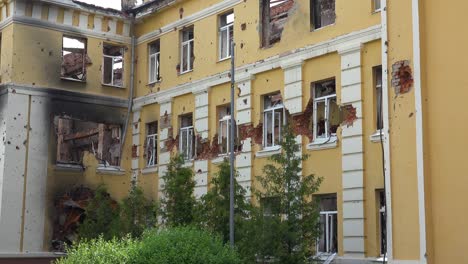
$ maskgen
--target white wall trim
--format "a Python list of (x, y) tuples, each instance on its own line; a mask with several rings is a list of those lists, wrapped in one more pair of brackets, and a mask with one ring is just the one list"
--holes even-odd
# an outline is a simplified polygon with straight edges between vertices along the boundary
[(45, 96), (49, 97), (53, 99), (57, 99), (67, 101), (79, 102), (99, 105), (115, 107), (120, 107), (125, 108), (128, 106), (127, 99), (123, 99), (115, 97), (107, 96), (103, 96), (88, 94), (73, 92), (62, 90), (50, 88), (40, 87), (30, 87), (21, 85), (13, 84), (5, 84), (0, 86), (0, 95), (2, 90), (13, 92), (20, 94), (40, 96)]
[(155, 40), (163, 35), (173, 31), (176, 27), (178, 29), (188, 25), (190, 25), (200, 20), (218, 13), (220, 13), (228, 9), (232, 8), (236, 5), (242, 2), (241, 0), (225, 0), (220, 2), (193, 14), (188, 16), (184, 18), (168, 24), (160, 28), (148, 33), (141, 36), (137, 39), (137, 44), (140, 44), (144, 42)]
[[(377, 25), (337, 37), (323, 42), (293, 50), (289, 55), (283, 56), (276, 55), (259, 62), (244, 65), (236, 69), (236, 82), (251, 78), (256, 74), (282, 67), (285, 61), (303, 61), (327, 54), (336, 52), (344, 46), (351, 46), (376, 40), (381, 38), (381, 26)], [(146, 105), (163, 102), (171, 98), (190, 93), (203, 87), (211, 87), (230, 82), (229, 72), (225, 71), (199, 80), (178, 85), (174, 87), (156, 93), (152, 93), (145, 96), (134, 99), (134, 109), (140, 108)]]
[(105, 32), (100, 31), (93, 31), (88, 29), (84, 29), (70, 25), (61, 24), (57, 24), (49, 21), (37, 19), (31, 17), (14, 15), (13, 18), (13, 22), (19, 24), (43, 28), (51, 30), (59, 31), (64, 33), (73, 34), (81, 34), (87, 37), (91, 37), (100, 39), (104, 40), (108, 40), (126, 44), (131, 44), (131, 38), (129, 37), (114, 34), (110, 34)]
[(420, 39), (419, 8), (419, 0), (412, 0), (412, 14), (413, 48), (413, 59), (415, 102), (416, 126), (416, 158), (417, 168), (418, 190), (419, 226), (420, 240), (419, 239), (420, 251), (420, 263), (423, 264), (427, 263), (426, 255), (427, 251), (426, 244), (426, 227), (425, 194), (424, 162), (424, 151), (423, 128), (422, 96), (421, 75)]

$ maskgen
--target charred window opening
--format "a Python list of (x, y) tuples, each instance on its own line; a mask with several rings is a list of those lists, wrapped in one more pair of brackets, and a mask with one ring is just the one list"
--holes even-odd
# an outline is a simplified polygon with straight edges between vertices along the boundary
[[(218, 127), (218, 140), (219, 154), (225, 154), (230, 153), (230, 145), (229, 143), (231, 138), (230, 135), (231, 115), (231, 111), (230, 106), (220, 106), (222, 107), (218, 107), (218, 120), (219, 118)], [(235, 140), (237, 132), (235, 133), (234, 138)]]
[(160, 80), (160, 41), (158, 40), (153, 43), (149, 44), (149, 83), (153, 83), (156, 82)]
[(262, 46), (267, 47), (281, 40), (281, 35), (288, 18), (290, 9), (294, 6), (294, 0), (262, 0), (261, 5), (262, 32)]
[(182, 155), (185, 160), (190, 160), (194, 158), (195, 148), (195, 137), (193, 123), (193, 119), (192, 114), (187, 114), (189, 115), (184, 115), (180, 117), (180, 122), (179, 145), (179, 151), (180, 155)]
[(233, 39), (233, 28), (234, 18), (234, 14), (231, 10), (231, 12), (224, 14), (219, 17), (219, 46), (220, 44), (219, 51), (220, 53), (219, 58), (220, 60), (228, 58), (230, 58), (232, 53), (231, 52), (231, 43)]
[(194, 56), (194, 27), (190, 27), (185, 29), (181, 32), (181, 59), (180, 74), (185, 73), (190, 71), (193, 70)]
[(104, 44), (103, 49), (103, 84), (108, 85), (122, 87), (123, 85), (123, 64), (124, 48), (120, 46), (111, 45), (107, 44)]
[(337, 221), (338, 223), (337, 214), (337, 201), (336, 194), (331, 194), (329, 195), (322, 195), (318, 196), (320, 209), (320, 224), (321, 234), (317, 244), (317, 252), (322, 253), (336, 253), (338, 249), (338, 236)]
[(311, 0), (310, 5), (311, 25), (312, 29), (318, 29), (335, 23), (336, 16), (335, 9), (335, 0)]
[(277, 93), (264, 96), (264, 100), (263, 139), (263, 148), (269, 148), (278, 146), (281, 142), (282, 138), (282, 128), (285, 124), (286, 118), (286, 112), (282, 100), (281, 93)]
[(84, 152), (88, 152), (94, 154), (101, 164), (105, 166), (119, 166), (121, 146), (120, 144), (121, 132), (121, 126), (116, 124), (107, 124), (74, 119), (61, 116), (63, 117), (56, 117), (54, 121), (57, 135), (57, 155), (56, 162), (59, 164), (74, 164), (78, 165), (82, 164)]
[(90, 59), (87, 55), (87, 39), (65, 36), (63, 36), (62, 43), (62, 57), (61, 74), (61, 78), (82, 81), (86, 81), (86, 67), (91, 63)]
[(376, 129), (379, 130), (383, 128), (382, 103), (382, 67), (378, 66), (373, 68), (374, 79), (375, 91), (375, 102), (376, 110), (375, 108), (376, 118)]
[(158, 127), (158, 123), (156, 122), (151, 122), (153, 123), (148, 123), (146, 126), (146, 135), (147, 133), (146, 140), (146, 151), (146, 167), (150, 167), (154, 166), (158, 164), (158, 158), (157, 154), (158, 146), (157, 139), (158, 141), (158, 132), (157, 134)]
[(313, 127), (314, 139), (322, 139), (326, 140), (336, 136), (336, 131), (340, 124), (341, 117), (341, 113), (338, 105), (336, 100), (336, 88), (335, 79), (332, 80), (322, 81), (313, 84), (314, 106), (313, 123)]

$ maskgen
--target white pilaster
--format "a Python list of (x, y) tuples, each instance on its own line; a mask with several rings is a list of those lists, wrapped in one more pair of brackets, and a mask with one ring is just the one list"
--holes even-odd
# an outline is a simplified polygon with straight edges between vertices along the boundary
[(125, 19), (123, 26), (123, 36), (129, 37), (130, 35), (130, 23), (126, 20)]
[(163, 194), (161, 193), (164, 188), (164, 181), (162, 177), (166, 174), (170, 160), (170, 151), (166, 147), (166, 143), (172, 136), (172, 104), (172, 100), (160, 102), (160, 118), (158, 123), (159, 125), (159, 130), (160, 150), (158, 158), (159, 165), (158, 169), (159, 185), (158, 190), (159, 198), (161, 198)]
[(97, 13), (94, 17), (94, 28), (93, 30), (97, 32), (101, 32), (102, 30), (102, 24), (103, 16), (101, 15), (97, 15)]
[(8, 253), (15, 252), (20, 252), (22, 231), (23, 197), (25, 185), (27, 144), (28, 136), (28, 128), (29, 96), (10, 92), (7, 96), (6, 104), (6, 108), (3, 112), (3, 122), (6, 129), (4, 133), (5, 137), (4, 144), (3, 169), (0, 174), (0, 252)]
[(32, 17), (36, 19), (41, 19), (42, 15), (42, 3), (38, 2), (33, 2)]
[(342, 89), (341, 98), (341, 106), (351, 106), (356, 109), (356, 120), (351, 127), (342, 126), (342, 181), (343, 191), (342, 195), (343, 199), (343, 250), (346, 255), (356, 257), (364, 257), (365, 247), (364, 243), (365, 239), (364, 228), (364, 175), (362, 121), (361, 64), (361, 44), (340, 48), (339, 52), (341, 56), (341, 85)]
[(112, 34), (116, 34), (117, 23), (115, 19), (109, 18), (108, 21), (108, 25), (109, 29), (108, 33)]
[[(139, 173), (139, 157), (141, 142), (140, 144), (141, 128), (141, 123), (140, 119), (141, 115), (141, 110), (140, 110), (133, 111), (132, 131), (132, 181), (137, 182)], [(135, 149), (133, 148), (136, 148), (136, 156), (133, 155), (135, 153), (133, 153)]]
[(197, 199), (199, 199), (208, 192), (208, 160), (200, 160), (194, 162), (195, 183), (194, 194)]
[[(194, 92), (195, 98), (195, 121), (194, 125), (196, 133), (201, 137), (202, 141), (206, 141), (209, 140), (208, 126), (209, 106), (209, 88), (204, 88)], [(195, 161), (194, 167), (195, 177), (195, 187), (194, 192), (196, 197), (199, 198), (207, 193), (208, 189), (208, 160), (201, 160), (199, 161)]]
[(284, 72), (284, 85), (285, 83), (284, 92), (284, 104), (289, 113), (293, 115), (298, 114), (302, 112), (302, 69), (303, 61), (295, 61), (291, 62), (283, 63), (281, 66)]
[(73, 24), (73, 11), (69, 9), (65, 9), (67, 10), (64, 10), (64, 25), (72, 26)]
[[(25, 16), (26, 9), (26, 5), (24, 0), (17, 0), (15, 3), (16, 6), (14, 8), (14, 13), (10, 10), (10, 16), (13, 14), (15, 14), (17, 16)], [(4, 11), (2, 8), (2, 14), (5, 19), (6, 17), (6, 10), (7, 6), (5, 5)], [(10, 7), (11, 9), (11, 5), (13, 5), (14, 4), (10, 3)]]
[(48, 21), (54, 23), (56, 23), (57, 22), (58, 10), (56, 6), (51, 6), (53, 5), (49, 6), (48, 17)]
[(88, 13), (82, 12), (80, 12), (79, 19), (79, 28), (84, 30), (88, 29)]

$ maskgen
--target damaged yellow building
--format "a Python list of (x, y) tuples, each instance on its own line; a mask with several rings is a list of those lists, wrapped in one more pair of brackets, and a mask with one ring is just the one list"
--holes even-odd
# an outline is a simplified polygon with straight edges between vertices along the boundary
[[(317, 244), (317, 252), (325, 256), (337, 253), (336, 263), (371, 263), (380, 260), (385, 252), (383, 233), (387, 234), (389, 263), (468, 263), (463, 253), (468, 234), (463, 224), (466, 214), (462, 193), (467, 184), (463, 137), (458, 137), (466, 128), (466, 122), (449, 122), (460, 115), (465, 93), (462, 88), (449, 93), (444, 87), (462, 87), (465, 35), (457, 32), (468, 4), (458, 0), (456, 5), (447, 5), (435, 0), (418, 1), (352, 0), (154, 0), (135, 7), (128, 1), (123, 1), (124, 11), (105, 9), (73, 0), (2, 0), (0, 4), (1, 51), (0, 66), (0, 258), (51, 256), (56, 216), (54, 204), (57, 195), (81, 185), (92, 187), (105, 184), (114, 198), (123, 199), (134, 182), (143, 189), (148, 198), (157, 200), (164, 184), (160, 177), (165, 173), (171, 154), (177, 151), (186, 157), (186, 165), (194, 169), (196, 182), (195, 197), (207, 193), (211, 176), (228, 153), (230, 115), (234, 113), (236, 121), (236, 165), (239, 183), (249, 191), (271, 154), (280, 153), (281, 127), (287, 123), (292, 124), (303, 153), (311, 156), (301, 165), (305, 174), (313, 173), (324, 178), (320, 191), (323, 233)], [(235, 109), (229, 109), (230, 89), (231, 41), (235, 41)]]

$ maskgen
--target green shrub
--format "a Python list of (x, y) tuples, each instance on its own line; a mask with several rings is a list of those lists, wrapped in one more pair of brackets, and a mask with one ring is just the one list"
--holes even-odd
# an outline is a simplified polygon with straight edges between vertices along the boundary
[(228, 246), (223, 244), (221, 238), (210, 233), (189, 227), (177, 227), (172, 229), (160, 230), (151, 230), (144, 233), (140, 246), (134, 255), (131, 263), (138, 264), (145, 264), (147, 263), (156, 264), (237, 264), (241, 263), (237, 253)]
[(107, 241), (101, 236), (99, 238), (80, 242), (67, 249), (67, 257), (55, 261), (56, 264), (91, 264), (89, 263), (98, 264), (125, 264), (130, 263), (131, 254), (136, 251), (136, 248), (139, 243), (129, 237), (120, 239), (115, 238)]

